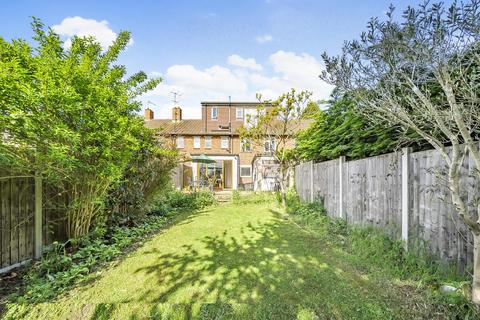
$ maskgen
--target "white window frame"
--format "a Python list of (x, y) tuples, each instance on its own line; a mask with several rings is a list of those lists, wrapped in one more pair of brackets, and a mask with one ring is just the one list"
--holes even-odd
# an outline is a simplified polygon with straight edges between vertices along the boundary
[[(211, 107), (211, 119), (214, 120), (218, 120), (218, 107)], [(215, 117), (214, 115), (215, 112)]]
[(185, 145), (184, 136), (177, 136), (176, 139), (176, 144), (177, 148), (181, 149), (185, 147)]
[(229, 137), (227, 136), (221, 136), (221, 148), (224, 149), (229, 149)]
[(212, 137), (210, 136), (206, 136), (204, 137), (205, 141), (205, 148), (207, 149), (211, 149), (212, 147)]
[(237, 107), (236, 110), (236, 119), (243, 119), (244, 117), (244, 108)]
[[(250, 165), (240, 165), (240, 177), (252, 177), (252, 166)], [(249, 168), (250, 172), (250, 174), (248, 175), (242, 175), (242, 168)]]
[[(252, 152), (252, 141), (249, 139), (248, 139), (245, 138), (240, 140), (240, 148), (241, 152)], [(248, 150), (244, 149), (245, 141), (246, 140), (248, 140), (249, 144), (249, 148)]]
[(194, 146), (194, 149), (198, 149), (201, 148), (201, 137), (199, 136), (194, 136), (194, 144), (193, 142)]

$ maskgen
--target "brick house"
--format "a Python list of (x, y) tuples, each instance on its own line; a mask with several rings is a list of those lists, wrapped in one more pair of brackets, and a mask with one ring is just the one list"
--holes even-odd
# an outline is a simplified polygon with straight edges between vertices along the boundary
[(145, 124), (148, 128), (159, 129), (162, 135), (172, 140), (177, 149), (184, 154), (186, 160), (179, 167), (174, 178), (175, 185), (179, 188), (198, 186), (213, 185), (215, 190), (274, 190), (278, 188), (278, 168), (271, 154), (275, 141), (267, 141), (262, 148), (253, 146), (249, 141), (242, 141), (238, 132), (239, 128), (246, 123), (247, 115), (255, 115), (258, 103), (248, 102), (201, 102), (202, 119), (183, 119), (182, 110), (179, 106), (172, 108), (172, 119), (154, 119), (153, 111), (149, 108), (145, 109)]

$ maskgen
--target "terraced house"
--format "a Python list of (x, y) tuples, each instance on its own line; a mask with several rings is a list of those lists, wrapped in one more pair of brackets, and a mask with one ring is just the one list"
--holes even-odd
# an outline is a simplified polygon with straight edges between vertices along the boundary
[(148, 107), (145, 111), (145, 125), (150, 128), (161, 129), (161, 134), (170, 139), (185, 156), (185, 161), (180, 166), (174, 179), (177, 188), (186, 188), (208, 186), (216, 190), (234, 190), (238, 189), (255, 190), (274, 190), (278, 188), (278, 168), (271, 153), (275, 150), (275, 140), (265, 141), (264, 146), (256, 147), (249, 141), (242, 140), (238, 131), (242, 125), (248, 125), (247, 119), (256, 116), (258, 103), (250, 102), (201, 102), (202, 114), (201, 119), (183, 119), (182, 110), (179, 106), (173, 107), (171, 119), (154, 119), (154, 113)]

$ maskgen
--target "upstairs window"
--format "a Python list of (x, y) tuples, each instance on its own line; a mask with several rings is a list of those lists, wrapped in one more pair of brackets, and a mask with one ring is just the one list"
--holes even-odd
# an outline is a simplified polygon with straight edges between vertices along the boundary
[(252, 144), (250, 139), (242, 139), (241, 142), (241, 151), (244, 152), (251, 152), (252, 150)]
[(176, 138), (176, 142), (177, 148), (184, 148), (184, 138), (183, 136), (179, 136)]
[(212, 107), (211, 110), (211, 119), (214, 120), (218, 119), (218, 107)]
[(221, 139), (221, 148), (224, 149), (228, 149), (229, 147), (229, 137), (225, 136), (222, 136)]
[(244, 111), (244, 109), (242, 108), (236, 108), (236, 119), (243, 119)]
[(276, 151), (276, 143), (275, 138), (267, 138), (269, 139), (265, 139), (264, 146), (264, 151), (268, 153), (272, 153)]
[(210, 136), (206, 136), (205, 139), (205, 148), (208, 149), (212, 148), (212, 137)]
[(200, 142), (200, 136), (195, 136), (194, 139), (194, 148), (196, 149), (200, 148), (201, 143)]

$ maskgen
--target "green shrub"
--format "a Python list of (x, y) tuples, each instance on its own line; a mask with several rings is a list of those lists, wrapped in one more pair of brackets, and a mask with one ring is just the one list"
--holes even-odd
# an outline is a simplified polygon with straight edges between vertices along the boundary
[(193, 192), (189, 193), (178, 190), (161, 194), (155, 199), (149, 209), (150, 214), (158, 215), (162, 216), (168, 213), (181, 211), (194, 210), (199, 210), (209, 206), (217, 204), (217, 202), (214, 196), (211, 192), (203, 191)]

